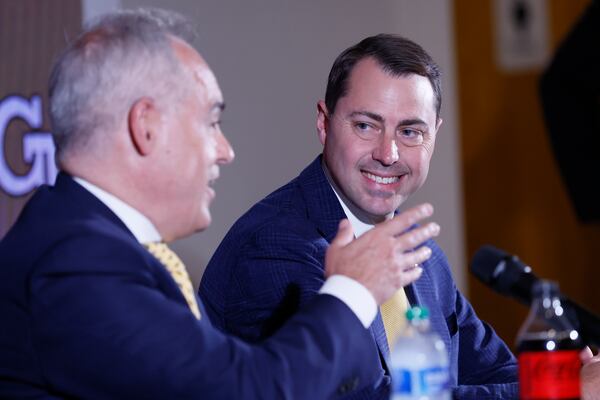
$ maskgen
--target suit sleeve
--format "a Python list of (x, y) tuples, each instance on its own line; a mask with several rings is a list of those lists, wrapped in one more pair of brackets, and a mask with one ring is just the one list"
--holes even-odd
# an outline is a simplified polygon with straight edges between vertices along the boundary
[(160, 269), (143, 249), (116, 241), (108, 242), (102, 247), (98, 247), (98, 238), (79, 235), (58, 246), (40, 260), (30, 282), (30, 300), (33, 325), (33, 342), (39, 356), (43, 376), (57, 394), (68, 397), (89, 398), (191, 398), (232, 399), (277, 398), (312, 399), (329, 397), (344, 382), (357, 383), (364, 379), (361, 361), (368, 353), (369, 335), (349, 309), (340, 301), (328, 295), (317, 296), (309, 302), (271, 338), (260, 345), (251, 345), (223, 334), (213, 328), (206, 317), (196, 321), (183, 300), (172, 296), (168, 286), (175, 283), (163, 279)]
[(502, 340), (488, 324), (478, 318), (470, 304), (457, 289), (456, 302), (456, 311), (459, 327), (459, 352), (458, 365), (459, 371), (458, 386), (454, 391), (454, 399), (467, 400), (475, 400), (490, 399), (501, 400), (518, 399), (517, 363), (512, 353)]
[[(300, 310), (320, 296), (318, 292), (324, 281), (324, 255), (329, 243), (310, 222), (288, 214), (283, 218), (275, 218), (257, 227), (254, 223), (249, 227), (239, 222), (232, 228), (211, 259), (200, 284), (200, 294), (211, 318), (222, 330), (249, 341), (258, 343), (280, 333)], [(351, 384), (341, 384), (337, 393), (329, 397), (358, 398), (388, 398), (389, 377), (385, 376), (376, 342), (371, 338), (369, 355), (363, 355), (362, 366), (367, 374), (358, 381), (345, 381)]]

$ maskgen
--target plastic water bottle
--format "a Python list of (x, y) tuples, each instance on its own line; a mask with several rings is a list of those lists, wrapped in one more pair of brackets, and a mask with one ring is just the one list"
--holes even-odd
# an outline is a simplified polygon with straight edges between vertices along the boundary
[(406, 311), (407, 324), (402, 335), (398, 339), (391, 354), (392, 393), (391, 400), (451, 400), (451, 394), (449, 382), (449, 365), (447, 353), (444, 343), (437, 334), (429, 330), (429, 311), (424, 307), (412, 307)]

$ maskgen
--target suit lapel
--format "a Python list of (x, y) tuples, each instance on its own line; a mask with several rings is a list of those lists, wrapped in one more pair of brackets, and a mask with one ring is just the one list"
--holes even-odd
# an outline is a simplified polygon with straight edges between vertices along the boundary
[(306, 208), (308, 215), (308, 219), (314, 223), (322, 236), (330, 243), (335, 237), (340, 220), (347, 218), (334, 192), (324, 174), (321, 164), (321, 156), (319, 156), (299, 175), (298, 181)]
[(429, 310), (430, 330), (437, 333), (445, 343), (449, 356), (452, 351), (452, 345), (445, 314), (440, 307), (443, 300), (440, 300), (436, 285), (432, 275), (439, 266), (434, 262), (437, 258), (434, 249), (434, 253), (430, 259), (422, 263), (423, 273), (421, 277), (411, 285), (407, 294), (411, 305), (425, 305)]
[[(300, 175), (298, 181), (309, 218), (315, 225), (323, 237), (330, 243), (336, 235), (339, 221), (346, 216), (323, 171), (321, 164), (322, 156), (318, 156)], [(406, 294), (411, 306), (424, 305), (433, 311), (439, 308), (436, 289), (432, 279), (430, 269), (436, 267), (432, 261), (435, 257), (423, 263), (424, 273), (416, 282), (405, 287)], [(380, 311), (369, 329), (380, 352), (383, 367), (388, 371), (390, 353)], [(430, 312), (431, 330), (438, 332), (447, 332), (446, 322), (442, 313)], [(441, 335), (448, 349), (450, 349), (450, 339), (448, 335)]]
[[(322, 156), (319, 156), (301, 173), (298, 179), (303, 199), (307, 209), (308, 217), (316, 226), (322, 236), (330, 243), (336, 235), (340, 220), (347, 218), (338, 200), (338, 199), (326, 178), (321, 164)], [(374, 340), (379, 350), (383, 368), (389, 373), (388, 365), (390, 354), (384, 327), (380, 312), (378, 311), (377, 315), (369, 329)]]
[(386, 334), (381, 314), (378, 309), (377, 315), (370, 328), (371, 333), (376, 343), (379, 350), (381, 359), (382, 361), (382, 365), (389, 375), (390, 351), (389, 347)]
[(94, 218), (100, 218), (109, 221), (116, 229), (124, 231), (127, 234), (137, 243), (133, 234), (121, 220), (101, 201), (78, 183), (70, 176), (63, 172), (59, 172), (55, 184), (50, 190), (54, 191), (56, 195), (69, 204), (73, 210), (77, 210), (80, 215), (89, 215)]
[[(132, 246), (142, 248), (133, 234), (116, 214), (115, 214), (101, 201), (91, 193), (79, 184), (70, 176), (61, 171), (58, 175), (54, 186), (42, 188), (39, 190), (50, 190), (57, 196), (57, 200), (69, 205), (68, 209), (71, 214), (74, 209), (79, 216), (85, 216), (90, 221), (99, 221), (108, 222), (115, 233), (117, 232), (124, 239), (130, 242)], [(144, 249), (143, 253), (148, 257), (148, 263), (154, 267), (153, 272), (161, 277), (163, 282), (167, 282), (162, 288), (174, 298), (179, 299), (187, 308), (187, 304), (177, 284), (164, 266), (154, 257)], [(201, 315), (207, 315), (199, 296), (195, 295)], [(201, 323), (208, 318), (201, 318)]]

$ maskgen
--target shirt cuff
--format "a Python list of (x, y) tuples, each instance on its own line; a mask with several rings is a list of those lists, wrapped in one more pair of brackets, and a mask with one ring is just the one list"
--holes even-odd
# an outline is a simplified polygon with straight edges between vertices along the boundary
[(344, 275), (331, 275), (325, 282), (318, 293), (332, 295), (340, 300), (348, 306), (361, 322), (365, 328), (368, 328), (374, 320), (377, 314), (377, 304), (372, 294), (367, 288), (357, 281)]

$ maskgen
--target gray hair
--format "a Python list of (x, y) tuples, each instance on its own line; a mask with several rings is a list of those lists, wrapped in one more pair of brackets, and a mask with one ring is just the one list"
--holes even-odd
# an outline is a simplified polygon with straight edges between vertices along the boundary
[(111, 133), (124, 121), (131, 106), (142, 97), (147, 96), (166, 106), (181, 96), (188, 85), (184, 72), (173, 51), (171, 39), (177, 37), (189, 43), (194, 39), (195, 33), (191, 23), (180, 14), (158, 9), (142, 9), (134, 11), (125, 10), (105, 15), (91, 22), (79, 36), (67, 47), (54, 64), (49, 81), (50, 114), (58, 164), (62, 162), (65, 153), (84, 148), (100, 137), (96, 132)]

